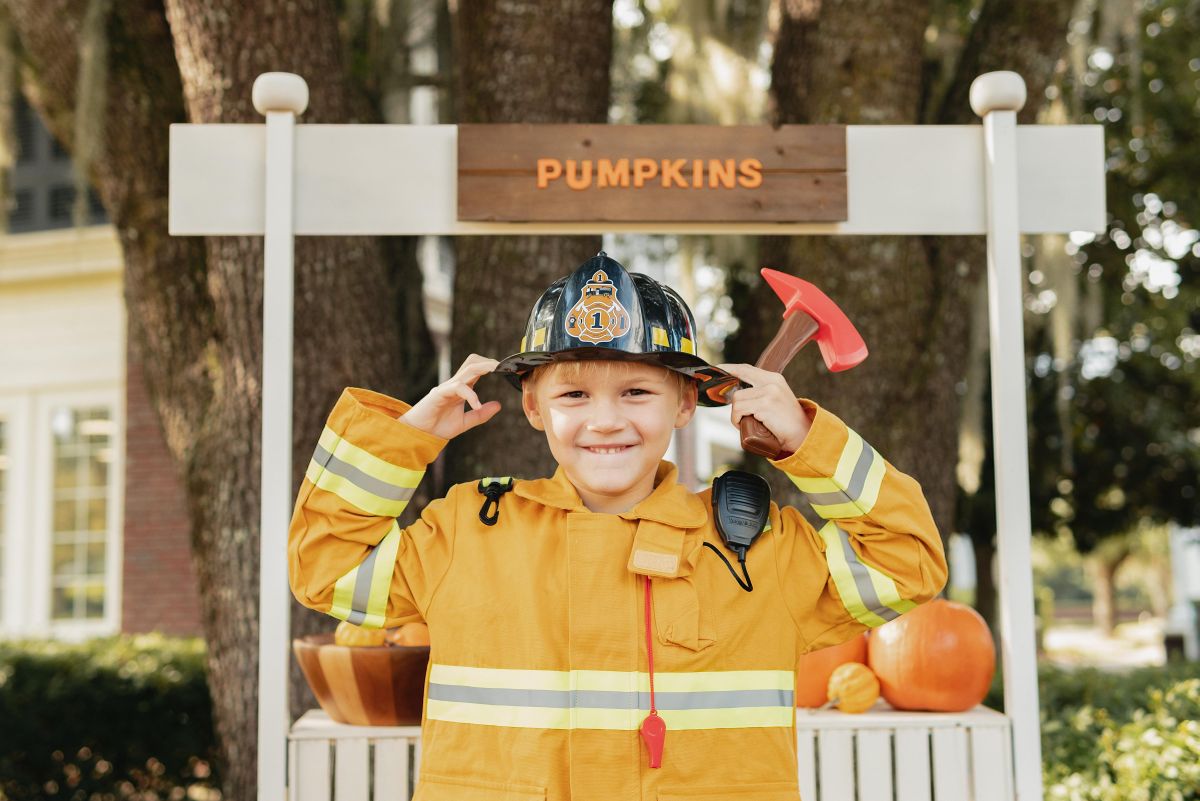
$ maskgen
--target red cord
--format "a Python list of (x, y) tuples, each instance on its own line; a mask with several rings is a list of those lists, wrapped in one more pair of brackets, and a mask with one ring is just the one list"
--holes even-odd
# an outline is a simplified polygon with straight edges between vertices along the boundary
[(650, 768), (661, 768), (661, 763), (666, 731), (665, 721), (657, 714), (654, 689), (653, 654), (651, 627), (651, 582), (649, 576), (645, 577), (645, 622), (650, 691), (650, 712), (641, 725), (640, 733), (647, 747)]
[(654, 682), (653, 653), (651, 631), (651, 582), (649, 576), (645, 576), (645, 626), (649, 672), (650, 694), (650, 714), (657, 714), (655, 703)]

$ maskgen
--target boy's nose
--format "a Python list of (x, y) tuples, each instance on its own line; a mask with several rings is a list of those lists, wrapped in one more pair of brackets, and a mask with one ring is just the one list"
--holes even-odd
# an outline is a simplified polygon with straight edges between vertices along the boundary
[(600, 402), (595, 406), (586, 427), (589, 431), (604, 432), (618, 430), (625, 424), (613, 404)]

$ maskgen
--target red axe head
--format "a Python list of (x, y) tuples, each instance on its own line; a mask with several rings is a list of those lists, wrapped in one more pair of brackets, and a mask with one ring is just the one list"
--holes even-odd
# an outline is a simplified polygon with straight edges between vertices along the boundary
[(785, 305), (784, 319), (800, 310), (810, 316), (819, 325), (815, 337), (827, 367), (832, 371), (842, 371), (856, 366), (867, 357), (868, 351), (864, 341), (848, 318), (824, 293), (811, 283), (785, 273), (767, 268), (762, 268), (761, 273)]

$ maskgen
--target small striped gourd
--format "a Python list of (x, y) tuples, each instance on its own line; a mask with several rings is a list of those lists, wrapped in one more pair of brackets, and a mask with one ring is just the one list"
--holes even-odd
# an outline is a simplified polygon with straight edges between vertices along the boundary
[(880, 682), (870, 668), (861, 663), (851, 662), (842, 665), (835, 669), (829, 679), (828, 692), (830, 702), (843, 712), (855, 714), (863, 712), (870, 708), (880, 696)]
[(385, 638), (386, 632), (381, 629), (367, 629), (343, 620), (336, 628), (334, 636), (334, 644), (348, 646), (382, 646), (386, 644)]
[(828, 701), (827, 691), (830, 677), (837, 667), (848, 662), (867, 663), (867, 635), (864, 633), (838, 645), (816, 650), (801, 656), (797, 662), (796, 671), (795, 702), (797, 707), (810, 708), (820, 708)]

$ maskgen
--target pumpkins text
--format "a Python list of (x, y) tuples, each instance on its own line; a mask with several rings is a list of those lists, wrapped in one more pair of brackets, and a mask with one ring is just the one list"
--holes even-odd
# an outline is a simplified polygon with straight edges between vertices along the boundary
[(666, 188), (701, 189), (733, 189), (737, 187), (754, 190), (763, 183), (762, 164), (758, 159), (665, 159), (633, 158), (585, 160), (546, 158), (538, 158), (537, 163), (537, 189), (547, 189), (554, 181), (563, 180), (571, 190), (618, 188), (642, 188), (656, 183)]

